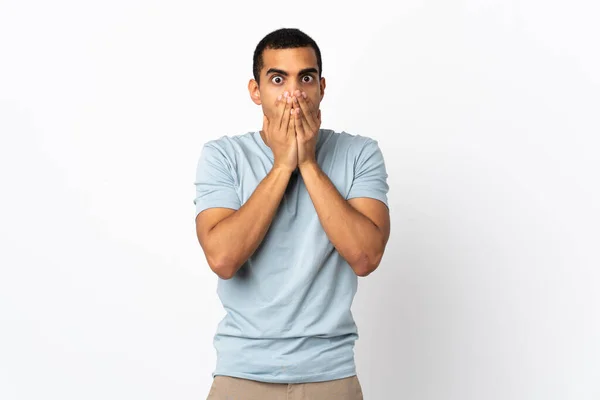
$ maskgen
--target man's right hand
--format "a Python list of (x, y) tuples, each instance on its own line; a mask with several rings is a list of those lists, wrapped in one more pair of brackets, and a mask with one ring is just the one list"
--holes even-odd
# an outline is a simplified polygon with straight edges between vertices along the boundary
[(265, 114), (263, 117), (263, 131), (267, 140), (267, 144), (273, 152), (274, 156), (274, 168), (279, 167), (290, 171), (294, 171), (298, 164), (298, 155), (296, 135), (293, 115), (291, 113), (293, 110), (292, 95), (286, 92), (285, 94), (279, 96), (276, 101), (276, 116), (271, 121)]

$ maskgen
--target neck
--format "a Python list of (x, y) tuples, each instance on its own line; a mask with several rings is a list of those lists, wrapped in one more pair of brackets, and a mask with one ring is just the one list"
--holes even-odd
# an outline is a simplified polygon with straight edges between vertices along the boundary
[(260, 130), (259, 132), (261, 137), (263, 141), (267, 147), (270, 147), (267, 142), (266, 136), (263, 130)]

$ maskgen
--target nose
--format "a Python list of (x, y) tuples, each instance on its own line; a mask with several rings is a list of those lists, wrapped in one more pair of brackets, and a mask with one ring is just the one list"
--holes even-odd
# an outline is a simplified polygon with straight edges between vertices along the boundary
[(290, 83), (286, 89), (286, 91), (288, 91), (290, 95), (294, 95), (295, 91), (299, 89), (298, 85), (295, 83)]

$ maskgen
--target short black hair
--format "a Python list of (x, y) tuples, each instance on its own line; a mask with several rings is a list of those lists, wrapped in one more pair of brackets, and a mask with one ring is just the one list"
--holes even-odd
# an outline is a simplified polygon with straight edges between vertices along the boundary
[(316, 54), (319, 76), (321, 79), (322, 69), (322, 62), (320, 49), (315, 41), (305, 33), (298, 29), (294, 28), (282, 28), (271, 32), (264, 37), (258, 44), (254, 52), (253, 61), (253, 75), (257, 83), (260, 83), (260, 72), (264, 66), (263, 53), (265, 49), (284, 49), (304, 47), (312, 47)]

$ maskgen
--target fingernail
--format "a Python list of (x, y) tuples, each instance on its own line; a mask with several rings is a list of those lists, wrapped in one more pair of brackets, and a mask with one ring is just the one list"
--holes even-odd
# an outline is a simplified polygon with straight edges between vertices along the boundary
[(302, 92), (302, 96), (306, 99), (307, 98), (307, 94), (304, 92)]
[(284, 97), (288, 97), (289, 94), (288, 91), (285, 91), (284, 93)]
[(281, 100), (282, 99), (282, 95), (279, 95), (277, 98), (277, 100)]

